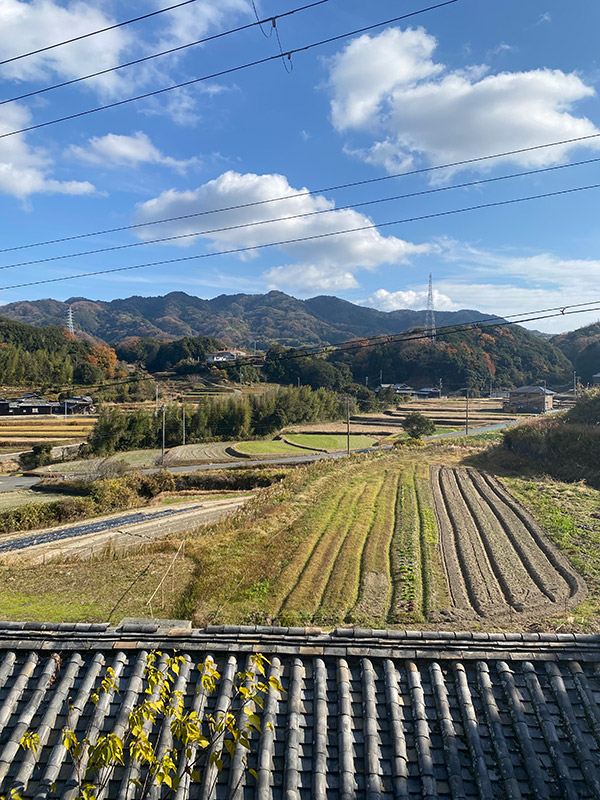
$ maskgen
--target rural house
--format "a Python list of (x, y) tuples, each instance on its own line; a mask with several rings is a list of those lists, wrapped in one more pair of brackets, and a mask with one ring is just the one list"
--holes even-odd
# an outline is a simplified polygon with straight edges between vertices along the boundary
[(233, 362), (240, 358), (247, 357), (249, 354), (244, 351), (235, 349), (233, 350), (227, 350), (219, 351), (206, 355), (206, 364), (215, 364), (227, 362)]
[(75, 396), (73, 397), (67, 398), (60, 403), (55, 413), (70, 415), (75, 414), (92, 414), (95, 410), (92, 397), (88, 396)]
[[(62, 742), (62, 729), (71, 728), (79, 739), (122, 729), (129, 709), (145, 698), (143, 675), (148, 651), (177, 652), (185, 658), (176, 681), (186, 711), (211, 713), (228, 707), (235, 671), (249, 669), (251, 653), (262, 653), (269, 661), (267, 675), (281, 682), (283, 693), (270, 686), (263, 708), (254, 708), (261, 728), (250, 737), (250, 752), (238, 747), (223, 755), (222, 770), (206, 768), (202, 783), (191, 783), (185, 774), (173, 798), (215, 800), (362, 800), (477, 800), (531, 798), (579, 800), (597, 797), (600, 784), (600, 635), (547, 633), (434, 632), (338, 628), (329, 633), (303, 628), (213, 626), (194, 631), (188, 621), (124, 620), (118, 627), (83, 623), (55, 624), (0, 622), (0, 794), (15, 790), (23, 798), (75, 797), (75, 767)], [(104, 798), (134, 797), (131, 779), (145, 776), (129, 763), (129, 749), (125, 748), (125, 764), (108, 771)], [(207, 697), (196, 665), (211, 655), (222, 677), (215, 692)], [(168, 725), (147, 723), (149, 740), (179, 750)], [(116, 682), (95, 704), (92, 695), (111, 667)], [(39, 735), (38, 749), (26, 751), (19, 744), (27, 729)], [(247, 771), (241, 757), (247, 752)]]
[(510, 391), (509, 398), (503, 405), (503, 410), (510, 413), (543, 413), (553, 408), (553, 397), (555, 393), (541, 386), (530, 385), (521, 387)]
[(5, 416), (33, 415), (52, 414), (58, 409), (59, 404), (55, 402), (49, 401), (42, 397), (33, 393), (29, 393), (12, 401), (0, 401), (0, 415)]
[(600, 372), (598, 373), (593, 375), (592, 378), (592, 383), (595, 387), (596, 386), (600, 385)]

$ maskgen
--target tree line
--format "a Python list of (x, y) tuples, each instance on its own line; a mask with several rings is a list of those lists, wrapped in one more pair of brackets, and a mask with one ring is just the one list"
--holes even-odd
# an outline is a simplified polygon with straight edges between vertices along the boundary
[[(186, 443), (192, 444), (213, 441), (242, 440), (272, 435), (287, 425), (338, 419), (346, 412), (335, 393), (322, 388), (315, 390), (305, 387), (285, 387), (246, 397), (211, 398), (199, 405), (186, 405), (170, 404), (164, 407), (165, 445), (170, 448), (183, 443), (183, 416), (185, 412)], [(85, 455), (107, 455), (119, 451), (161, 447), (163, 433), (163, 409), (155, 411), (143, 409), (126, 412), (113, 408), (102, 411), (84, 448)]]

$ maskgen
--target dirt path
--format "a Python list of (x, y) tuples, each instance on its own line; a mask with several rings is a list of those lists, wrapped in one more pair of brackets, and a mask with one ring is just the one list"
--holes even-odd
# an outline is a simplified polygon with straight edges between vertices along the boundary
[(536, 618), (577, 605), (587, 594), (584, 582), (539, 526), (496, 480), (475, 470), (433, 466), (430, 474), (435, 509), (440, 535), (440, 549), (451, 600), (453, 616), (457, 619), (479, 617), (487, 621)]

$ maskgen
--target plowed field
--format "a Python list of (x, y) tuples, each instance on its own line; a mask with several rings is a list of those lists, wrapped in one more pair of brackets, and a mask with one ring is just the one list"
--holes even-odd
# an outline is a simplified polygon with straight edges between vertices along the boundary
[(440, 552), (449, 590), (453, 617), (458, 619), (478, 617), (490, 621), (541, 616), (562, 611), (580, 602), (586, 595), (585, 584), (562, 553), (556, 548), (533, 518), (517, 503), (495, 479), (475, 470), (433, 466), (431, 470), (431, 482), (440, 540)]

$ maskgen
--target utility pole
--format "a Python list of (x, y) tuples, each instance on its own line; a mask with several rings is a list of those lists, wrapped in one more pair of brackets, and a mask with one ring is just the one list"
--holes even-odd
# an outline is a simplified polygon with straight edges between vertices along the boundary
[(382, 384), (382, 370), (380, 370), (379, 376), (380, 382), (380, 387)]
[(182, 412), (182, 443), (185, 447), (186, 441), (186, 412), (185, 405), (183, 405)]
[(298, 388), (300, 388), (301, 384), (300, 376), (298, 376), (297, 379)]
[(442, 392), (443, 384), (441, 376), (439, 379), (439, 397), (441, 398), (442, 396)]
[(162, 410), (162, 447), (161, 460), (161, 464), (164, 464), (165, 446), (165, 415), (166, 409), (163, 403)]
[(365, 378), (365, 385), (368, 389), (368, 385), (369, 379), (367, 375)]
[(469, 387), (467, 387), (466, 390), (466, 425), (465, 432), (467, 436), (469, 433)]
[(346, 396), (347, 414), (347, 455), (350, 455), (350, 398)]

